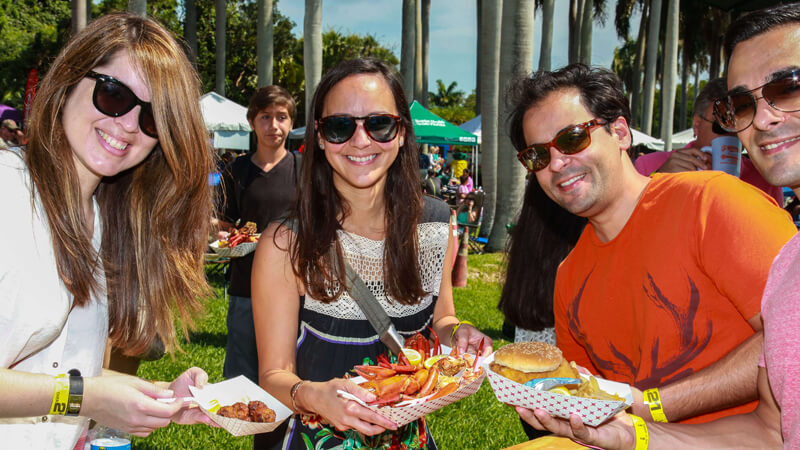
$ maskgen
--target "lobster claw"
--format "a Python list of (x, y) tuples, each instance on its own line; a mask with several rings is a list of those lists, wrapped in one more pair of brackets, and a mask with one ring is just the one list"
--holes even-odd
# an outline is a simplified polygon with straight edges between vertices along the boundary
[(361, 365), (357, 365), (353, 368), (357, 374), (363, 377), (368, 380), (381, 379), (392, 377), (396, 373), (395, 369), (378, 366)]

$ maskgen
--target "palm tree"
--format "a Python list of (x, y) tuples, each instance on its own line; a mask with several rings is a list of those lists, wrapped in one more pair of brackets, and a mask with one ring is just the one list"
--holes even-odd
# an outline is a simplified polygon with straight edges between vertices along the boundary
[(591, 62), (591, 56), (592, 40), (594, 3), (593, 0), (584, 0), (582, 21), (581, 28), (579, 51), (579, 61), (590, 66)]
[(484, 216), (482, 228), (490, 233), (494, 222), (497, 180), (497, 140), (498, 132), (499, 78), (501, 13), (503, 0), (482, 1), (480, 14), (482, 18), (480, 34), (480, 90), (481, 94), (480, 101), (482, 136), (482, 183), (485, 191), (484, 206)]
[(304, 71), (305, 77), (306, 123), (312, 119), (310, 115), (310, 109), (315, 90), (321, 78), (322, 70), (322, 35), (321, 31), (322, 17), (322, 0), (306, 0), (305, 5), (304, 30)]
[(476, 29), (477, 33), (476, 46), (476, 76), (475, 99), (475, 116), (480, 115), (481, 93), (481, 73), (482, 69), (481, 58), (481, 46), (482, 24), (482, 0), (476, 0)]
[(72, 1), (71, 7), (72, 9), (72, 31), (73, 35), (81, 30), (86, 27), (87, 21), (87, 8), (86, 2), (78, 0), (79, 1)]
[[(504, 91), (511, 80), (519, 76), (523, 76), (529, 72), (533, 64), (532, 56), (533, 50), (534, 0), (503, 0), (503, 27), (499, 81), (501, 89)], [(507, 132), (499, 132), (497, 139), (497, 179), (503, 181), (497, 183), (495, 222), (496, 226), (491, 227), (487, 247), (488, 251), (498, 251), (505, 248), (508, 236), (505, 225), (515, 220), (522, 203), (525, 181), (525, 169), (516, 161), (514, 149)], [(501, 102), (501, 123), (505, 124), (505, 119), (510, 112), (505, 102)]]
[(257, 86), (262, 86), (271, 85), (273, 77), (273, 0), (258, 0), (257, 35), (257, 71), (258, 79)]
[(429, 92), (429, 100), (431, 104), (441, 107), (448, 107), (460, 105), (463, 102), (465, 93), (459, 90), (456, 90), (457, 82), (453, 81), (447, 87), (441, 79), (436, 79), (437, 89), (437, 93)]
[[(147, 0), (128, 0), (128, 11), (132, 12), (136, 14), (144, 16), (147, 14), (146, 10)], [(80, 3), (80, 1), (73, 1), (73, 3)]]
[(552, 50), (553, 28), (554, 0), (542, 0), (542, 33), (539, 64), (539, 70), (551, 71), (551, 56)]
[(663, 68), (664, 76), (662, 81), (661, 100), (661, 137), (665, 144), (665, 150), (671, 150), (671, 141), (673, 130), (673, 115), (675, 104), (675, 91), (677, 83), (677, 65), (678, 43), (679, 11), (680, 0), (668, 0), (668, 5), (666, 17), (666, 37), (664, 45), (664, 61)]
[(429, 32), (430, 12), (431, 0), (421, 0), (422, 40), (422, 94), (419, 99), (426, 108), (428, 105), (429, 71), (429, 40), (430, 36)]
[(185, 12), (184, 35), (186, 41), (191, 53), (190, 58), (196, 67), (197, 64), (198, 50), (197, 27), (197, 9), (195, 0), (185, 0)]
[(586, 0), (570, 0), (569, 15), (569, 19), (568, 23), (569, 29), (568, 58), (568, 63), (574, 63), (580, 61), (580, 42), (583, 11), (583, 6)]
[(216, 51), (216, 91), (220, 96), (225, 96), (226, 70), (226, 50), (225, 46), (226, 12), (226, 4), (225, 0), (215, 0), (215, 14), (216, 12), (215, 23)]
[(402, 26), (401, 57), (400, 68), (404, 83), (404, 90), (408, 101), (411, 102), (414, 97), (415, 48), (416, 44), (415, 30), (416, 28), (416, 0), (403, 0), (402, 7)]
[(647, 36), (645, 78), (643, 97), (642, 120), (642, 126), (641, 131), (647, 134), (651, 134), (654, 97), (655, 93), (656, 73), (659, 31), (660, 30), (661, 0), (650, 0), (648, 29)]
[(641, 2), (642, 7), (637, 42), (636, 53), (634, 63), (634, 79), (631, 97), (631, 106), (633, 126), (638, 126), (641, 122), (640, 112), (642, 91), (642, 83), (643, 63), (645, 56), (647, 29), (647, 23), (648, 3), (643, 0)]

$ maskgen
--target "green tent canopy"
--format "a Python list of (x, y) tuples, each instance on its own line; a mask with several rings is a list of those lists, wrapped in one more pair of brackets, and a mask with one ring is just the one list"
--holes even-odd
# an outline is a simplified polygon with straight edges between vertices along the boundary
[(410, 110), (414, 132), (418, 143), (441, 145), (455, 145), (478, 146), (478, 141), (477, 136), (462, 129), (438, 116), (425, 108), (418, 101), (413, 101), (410, 106)]

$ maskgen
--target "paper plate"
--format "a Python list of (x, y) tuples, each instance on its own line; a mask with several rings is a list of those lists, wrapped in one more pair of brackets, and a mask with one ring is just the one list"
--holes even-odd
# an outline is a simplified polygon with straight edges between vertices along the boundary
[(215, 253), (222, 257), (226, 257), (233, 258), (244, 256), (255, 251), (258, 242), (247, 242), (239, 244), (233, 248), (225, 247), (219, 248), (219, 241), (216, 241), (209, 245)]

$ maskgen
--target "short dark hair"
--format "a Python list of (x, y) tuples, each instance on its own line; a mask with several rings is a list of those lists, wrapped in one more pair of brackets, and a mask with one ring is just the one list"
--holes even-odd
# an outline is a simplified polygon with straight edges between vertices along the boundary
[[(603, 68), (587, 66), (579, 63), (574, 63), (555, 71), (538, 71), (530, 75), (513, 80), (505, 97), (511, 111), (508, 119), (510, 139), (518, 152), (527, 146), (524, 138), (523, 121), (525, 113), (552, 92), (565, 89), (577, 89), (580, 93), (582, 104), (593, 114), (610, 122), (621, 116), (630, 124), (631, 116), (628, 102), (623, 92), (622, 82), (614, 72)], [(605, 128), (610, 129), (608, 124)]]
[(285, 89), (276, 85), (269, 85), (257, 89), (251, 97), (249, 103), (247, 114), (247, 119), (252, 122), (257, 114), (264, 109), (272, 105), (278, 105), (286, 107), (294, 123), (296, 116), (296, 102), (290, 93)]
[[(708, 82), (699, 93), (694, 103), (694, 115), (702, 115), (708, 107), (711, 104), (716, 100), (725, 97), (727, 94), (727, 82), (725, 77), (719, 77)], [(706, 118), (712, 120), (714, 118)]]
[(750, 39), (763, 33), (783, 25), (794, 24), (800, 25), (800, 3), (791, 3), (755, 11), (742, 16), (736, 19), (727, 29), (724, 40), (724, 48), (726, 56), (729, 60), (735, 46), (739, 43)]

